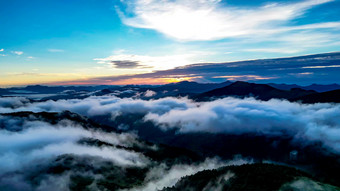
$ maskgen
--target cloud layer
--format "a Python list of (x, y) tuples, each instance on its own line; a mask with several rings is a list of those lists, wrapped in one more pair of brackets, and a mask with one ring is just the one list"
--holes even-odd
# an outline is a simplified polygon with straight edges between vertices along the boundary
[(326, 147), (340, 154), (340, 123), (338, 119), (340, 118), (340, 104), (303, 104), (280, 100), (259, 101), (252, 98), (240, 99), (231, 97), (208, 102), (195, 102), (186, 98), (173, 98), (169, 97), (155, 100), (144, 100), (128, 98), (121, 99), (114, 96), (105, 96), (97, 97), (93, 96), (82, 100), (78, 99), (27, 103), (16, 98), (10, 98), (16, 101), (9, 101), (8, 98), (0, 98), (0, 105), (6, 102), (14, 103), (13, 107), (9, 106), (1, 108), (0, 112), (27, 111), (42, 112), (40, 111), (57, 112), (67, 110), (87, 116), (111, 116), (112, 119), (120, 115), (127, 115), (134, 114), (145, 115), (144, 121), (151, 121), (164, 130), (173, 129), (177, 129), (179, 133), (202, 132), (233, 134), (257, 134), (269, 136), (289, 136), (300, 142), (307, 144), (315, 142), (320, 142)]
[[(1, 116), (0, 121), (2, 128), (0, 131), (0, 150), (2, 154), (0, 155), (1, 167), (0, 173), (18, 170), (37, 160), (44, 160), (65, 154), (71, 154), (85, 156), (100, 157), (111, 161), (119, 166), (141, 166), (145, 165), (149, 162), (143, 155), (125, 150), (121, 149), (114, 149), (107, 147), (97, 147), (78, 144), (78, 141), (85, 138), (89, 138), (101, 140), (116, 145), (121, 145), (126, 146), (127, 138), (133, 141), (133, 137), (128, 138), (129, 135), (123, 134), (119, 135), (114, 133), (107, 134), (100, 132), (86, 130), (79, 126), (67, 121), (62, 121), (60, 124), (54, 125), (39, 121), (22, 121), (20, 126), (21, 130), (16, 129), (13, 132), (13, 123), (8, 123), (8, 121), (20, 120), (14, 118)], [(3, 121), (7, 121), (7, 123), (3, 123)]]

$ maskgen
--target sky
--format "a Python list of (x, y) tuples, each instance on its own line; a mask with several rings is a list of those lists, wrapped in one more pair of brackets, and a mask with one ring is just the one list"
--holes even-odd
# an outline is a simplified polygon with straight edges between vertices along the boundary
[[(332, 56), (332, 62), (322, 63), (321, 67), (316, 64), (310, 66), (301, 61), (295, 63), (293, 67), (288, 62), (280, 63), (271, 62), (269, 70), (261, 64), (234, 62), (248, 60), (272, 58), (279, 58), (340, 51), (340, 0), (298, 0), (294, 1), (270, 0), (131, 0), (0, 0), (0, 87), (34, 84), (64, 85), (129, 84), (162, 84), (186, 80), (202, 82), (221, 82), (227, 80), (245, 80), (249, 81), (305, 84), (310, 83), (330, 83), (340, 81), (338, 75), (340, 71), (340, 56)], [(201, 67), (199, 71), (197, 65)]]

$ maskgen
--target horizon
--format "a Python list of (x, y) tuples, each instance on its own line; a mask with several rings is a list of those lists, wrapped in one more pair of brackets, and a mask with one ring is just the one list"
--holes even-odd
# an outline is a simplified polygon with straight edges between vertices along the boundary
[[(208, 83), (221, 83), (229, 81), (233, 82), (238, 81), (243, 81), (251, 83), (256, 83), (261, 84), (261, 81), (266, 79), (256, 79), (245, 80), (239, 79), (241, 80), (226, 79), (223, 81), (207, 81), (203, 82), (192, 80), (188, 78), (173, 78), (173, 80), (165, 81), (166, 82), (153, 83), (147, 84), (149, 83), (126, 83), (118, 84), (113, 83), (107, 84), (103, 83), (103, 84), (97, 83), (99, 84), (92, 84), (88, 82), (84, 81), (84, 84), (72, 83), (72, 81), (58, 81), (46, 83), (38, 83), (11, 85), (0, 85), (0, 88), (6, 88), (32, 86), (36, 85), (49, 86), (51, 87), (56, 86), (115, 86), (138, 85), (142, 86), (143, 85), (163, 85), (167, 84), (183, 82), (184, 81), (195, 82), (203, 84)], [(340, 50), (335, 52), (332, 52), (313, 54), (302, 55), (298, 56), (294, 56), (274, 58), (255, 59), (243, 60), (233, 61), (229, 62), (211, 63), (195, 63), (184, 66), (185, 67), (200, 65), (205, 65), (207, 66), (211, 64), (220, 65), (225, 64), (229, 64), (243, 62), (247, 62), (263, 60), (263, 61), (270, 60), (274, 60), (289, 59), (305, 57), (314, 56), (320, 56), (327, 55), (340, 54)], [(295, 82), (284, 82), (286, 81), (278, 82), (271, 82), (269, 78), (268, 81), (262, 83), (265, 84), (271, 83), (280, 84), (284, 84), (291, 85), (295, 84), (301, 86), (306, 86), (316, 84), (320, 85), (324, 85), (339, 84), (335, 82), (326, 82), (316, 83), (318, 82), (301, 83), (297, 81)], [(330, 68), (340, 68), (340, 65), (331, 65)], [(144, 74), (153, 74), (154, 72), (149, 73)], [(117, 78), (124, 76), (125, 75), (115, 77), (119, 77)], [(111, 77), (110, 75), (106, 77)], [(326, 66), (325, 68), (327, 68), (327, 64)], [(177, 67), (176, 69), (181, 67)]]
[(199, 84), (222, 84), (228, 82), (234, 83), (237, 82), (244, 82), (258, 84), (264, 84), (268, 85), (272, 84), (281, 85), (297, 85), (303, 87), (305, 87), (315, 85), (327, 86), (328, 85), (340, 85), (340, 83), (335, 83), (337, 82), (325, 84), (313, 83), (311, 83), (306, 85), (302, 85), (291, 83), (260, 83), (244, 81), (237, 81), (227, 80), (223, 82), (208, 82), (202, 83), (193, 81), (189, 81), (186, 80), (182, 81), (176, 82), (161, 84), (135, 84), (115, 85), (107, 85), (103, 84), (91, 85), (55, 85), (35, 84), (31, 84), (25, 85), (19, 86), (21, 85), (15, 86), (0, 86), (1, 89), (21, 88), (31, 87), (33, 86), (50, 87), (89, 87), (108, 86), (106, 87), (114, 86), (118, 87), (133, 86), (141, 87), (146, 86), (152, 86), (150, 87), (168, 85), (172, 84), (176, 84), (186, 82), (193, 82)]

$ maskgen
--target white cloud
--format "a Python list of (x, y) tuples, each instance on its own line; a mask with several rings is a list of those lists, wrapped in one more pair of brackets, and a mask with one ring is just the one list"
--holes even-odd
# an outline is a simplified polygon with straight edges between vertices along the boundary
[(49, 52), (64, 52), (64, 50), (60, 49), (48, 49)]
[[(21, 121), (15, 118), (0, 116), (0, 121), (5, 129), (0, 129), (0, 174), (5, 172), (14, 171), (28, 165), (34, 160), (40, 160), (49, 159), (64, 154), (70, 154), (96, 157), (100, 157), (110, 161), (120, 166), (145, 166), (149, 161), (143, 154), (112, 147), (101, 147), (89, 146), (78, 144), (78, 141), (83, 138), (91, 138), (101, 140), (114, 145), (119, 145), (127, 147), (136, 142), (135, 138), (131, 135), (125, 134), (106, 133), (98, 131), (94, 131), (86, 130), (79, 126), (67, 121), (62, 121), (56, 125), (52, 125), (44, 122), (36, 121)], [(12, 129), (16, 126), (21, 128), (19, 129)]]
[(330, 65), (326, 66), (306, 66), (301, 68), (305, 68), (308, 69), (306, 68), (311, 69), (315, 69), (330, 68), (339, 68), (340, 66), (340, 65)]
[(162, 70), (171, 69), (178, 66), (182, 66), (192, 64), (196, 55), (194, 54), (180, 54), (176, 55), (154, 56), (143, 55), (127, 54), (114, 54), (114, 55), (104, 58), (97, 58), (93, 59), (98, 62), (96, 63), (103, 64), (108, 64), (110, 68), (111, 66), (112, 68), (112, 61), (126, 61), (139, 63), (140, 67), (135, 69), (151, 70), (149, 69), (156, 70)]
[(215, 158), (213, 159), (207, 159), (203, 162), (195, 165), (175, 165), (170, 168), (163, 164), (155, 167), (150, 170), (146, 178), (146, 185), (142, 187), (139, 187), (128, 190), (131, 191), (156, 191), (161, 190), (165, 188), (174, 186), (182, 177), (189, 176), (201, 171), (206, 170), (210, 170), (219, 168), (224, 166), (237, 165), (252, 163), (252, 161), (244, 160), (245, 159), (236, 158), (228, 162), (220, 161)]
[(21, 51), (11, 51), (12, 53), (17, 55), (21, 55), (25, 52)]
[(238, 7), (228, 5), (223, 7), (220, 0), (202, 0), (193, 2), (189, 0), (165, 0), (161, 1), (155, 0), (137, 0), (127, 3), (134, 16), (130, 17), (118, 10), (124, 23), (127, 25), (139, 28), (153, 29), (170, 37), (175, 39), (187, 41), (200, 40), (210, 40), (221, 39), (231, 37), (235, 37), (256, 35), (259, 33), (274, 33), (295, 30), (302, 30), (320, 28), (338, 28), (340, 23), (320, 23), (301, 26), (287, 27), (286, 24), (290, 21), (304, 14), (306, 10), (318, 5), (333, 1), (334, 0), (308, 0), (291, 3), (274, 3), (263, 6), (250, 8)]
[(255, 48), (247, 49), (243, 49), (243, 51), (250, 52), (259, 52), (276, 53), (281, 53), (288, 54), (297, 53), (301, 51), (300, 49), (293, 49), (288, 47), (284, 47), (282, 48)]
[(0, 52), (3, 52), (4, 51), (3, 47), (1, 50), (0, 48)]
[(207, 102), (195, 102), (186, 98), (165, 98), (154, 100), (146, 100), (126, 98), (123, 99), (112, 96), (103, 96), (99, 97), (91, 97), (81, 100), (77, 99), (28, 103), (26, 99), (18, 98), (0, 98), (0, 113), (6, 113), (16, 111), (30, 111), (39, 112), (43, 111), (56, 112), (67, 110), (87, 116), (109, 115), (114, 116), (134, 114), (146, 114), (145, 119), (153, 122), (164, 130), (178, 128), (179, 132), (185, 133), (190, 132), (207, 132), (233, 134), (239, 134), (250, 133), (261, 134), (270, 136), (275, 135), (287, 135), (307, 144), (317, 141), (321, 142), (325, 146), (334, 151), (340, 153), (340, 120), (340, 104), (332, 104), (328, 103), (320, 104), (303, 104), (281, 100), (260, 101), (252, 98), (244, 99), (228, 98)]
[(145, 97), (151, 97), (156, 95), (157, 93), (156, 92), (151, 90), (147, 90), (144, 94)]
[(191, 104), (183, 108), (175, 108), (167, 112), (162, 114), (150, 112), (146, 115), (145, 120), (150, 120), (164, 129), (178, 128), (179, 132), (185, 133), (192, 132), (205, 132), (235, 134), (245, 134), (250, 133), (261, 134), (270, 136), (275, 135), (288, 135), (295, 138), (298, 141), (304, 142), (307, 144), (314, 141), (318, 141), (322, 143), (327, 147), (336, 152), (340, 153), (340, 125), (340, 121), (336, 120), (340, 117), (340, 104), (302, 104), (279, 100), (261, 101), (250, 98), (246, 99), (226, 98), (210, 102), (200, 103), (196, 105)]

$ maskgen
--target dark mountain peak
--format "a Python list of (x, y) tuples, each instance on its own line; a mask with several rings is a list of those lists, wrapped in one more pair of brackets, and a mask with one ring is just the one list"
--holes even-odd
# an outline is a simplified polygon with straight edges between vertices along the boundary
[(302, 88), (291, 88), (290, 91), (295, 92), (305, 92), (314, 93), (318, 93), (316, 91), (312, 90), (306, 90)]
[(200, 100), (200, 99), (205, 100), (206, 98), (215, 97), (222, 97), (229, 96), (246, 97), (250, 96), (262, 100), (268, 100), (273, 98), (286, 99), (291, 99), (297, 97), (317, 93), (313, 91), (309, 91), (298, 88), (288, 91), (277, 89), (273, 87), (266, 84), (259, 84), (240, 81), (237, 81), (227, 86), (209, 91), (202, 94), (196, 97)]
[(49, 86), (37, 85), (29, 85), (25, 87), (28, 88), (38, 88), (47, 87)]
[(233, 83), (232, 82), (231, 86), (249, 86), (255, 84), (253, 83), (241, 81), (237, 81)]
[(187, 81), (181, 81), (176, 84), (197, 84), (197, 82)]
[(222, 84), (226, 85), (229, 85), (233, 83), (232, 81), (227, 81), (229, 80), (226, 81), (221, 83), (220, 84), (224, 85)]
[(239, 88), (240, 90), (243, 89), (245, 91), (249, 91), (251, 93), (250, 91), (262, 91), (266, 90), (267, 91), (271, 91), (273, 90), (282, 91), (280, 90), (265, 84), (258, 84), (246, 82), (240, 81), (236, 81), (238, 82), (235, 82), (230, 85), (229, 84), (229, 88)]
[(304, 103), (330, 103), (328, 102), (336, 103), (340, 103), (340, 89), (336, 90), (335, 90), (319, 93), (317, 93), (306, 95), (292, 99), (292, 101), (300, 101)]
[(189, 81), (181, 81), (179, 82), (167, 84), (163, 85), (166, 86), (180, 86), (193, 85), (197, 85), (200, 83)]

